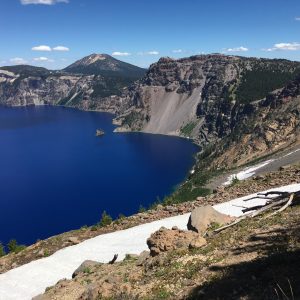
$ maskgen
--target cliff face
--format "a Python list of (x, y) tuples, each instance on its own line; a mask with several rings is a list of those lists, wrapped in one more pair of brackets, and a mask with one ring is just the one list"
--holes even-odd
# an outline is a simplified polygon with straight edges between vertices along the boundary
[[(296, 112), (298, 103), (298, 91), (295, 87), (289, 101), (277, 100), (286, 98), (282, 93), (288, 93), (292, 88), (287, 84), (298, 76), (300, 68), (300, 63), (283, 60), (273, 60), (217, 55), (202, 55), (183, 59), (175, 60), (168, 58), (161, 58), (158, 63), (152, 65), (145, 77), (125, 91), (122, 98), (123, 104), (116, 122), (121, 125), (118, 131), (139, 130), (146, 132), (185, 136), (193, 138), (202, 146), (209, 149), (209, 155), (218, 153), (222, 158), (220, 164), (241, 163), (247, 161), (246, 157), (251, 158), (286, 145), (287, 141), (291, 142), (291, 138), (287, 136), (287, 132), (295, 131), (298, 123), (298, 116)], [(246, 147), (240, 147), (240, 143)], [(236, 145), (235, 151), (232, 145)]]
[(233, 165), (240, 165), (257, 158), (287, 147), (293, 144), (298, 144), (300, 139), (300, 76), (283, 88), (270, 93), (262, 100), (257, 103), (253, 107), (253, 111), (249, 114), (247, 118), (240, 118), (230, 134), (224, 139), (218, 143), (216, 147), (212, 147), (209, 155), (213, 157), (213, 165), (220, 167), (229, 167)]
[(114, 95), (120, 92), (119, 87), (113, 80), (104, 77), (100, 75), (86, 75), (70, 74), (59, 72), (51, 72), (47, 70), (42, 74), (38, 73), (31, 75), (33, 71), (24, 73), (19, 69), (11, 71), (0, 69), (0, 104), (11, 106), (40, 105), (63, 105), (73, 107), (77, 107), (81, 109), (92, 109), (112, 112), (116, 112), (118, 106)]

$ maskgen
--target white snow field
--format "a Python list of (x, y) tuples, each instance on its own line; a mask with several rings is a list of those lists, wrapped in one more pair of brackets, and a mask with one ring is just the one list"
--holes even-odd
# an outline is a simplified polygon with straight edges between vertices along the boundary
[(259, 164), (249, 167), (248, 167), (237, 173), (233, 174), (228, 177), (226, 182), (223, 183), (223, 185), (230, 185), (235, 178), (240, 179), (238, 180), (243, 180), (248, 178), (251, 177), (256, 174), (256, 171), (260, 169), (274, 161), (274, 159), (271, 159)]
[[(71, 246), (58, 251), (51, 256), (37, 260), (9, 271), (0, 275), (0, 300), (28, 300), (37, 295), (44, 292), (46, 287), (53, 285), (62, 278), (71, 278), (73, 271), (85, 260), (93, 260), (105, 263), (112, 259), (114, 254), (119, 254), (118, 260), (122, 260), (127, 253), (138, 254), (144, 250), (147, 250), (146, 239), (155, 231), (163, 226), (170, 228), (173, 226), (177, 226), (182, 229), (186, 229), (186, 225), (190, 214), (186, 214), (164, 219), (150, 223), (141, 225), (128, 229), (111, 233), (100, 235), (85, 241), (77, 245)], [(252, 207), (260, 204), (264, 204), (266, 200), (262, 199), (255, 199), (245, 202), (243, 201), (258, 195), (253, 194), (241, 198), (235, 199), (225, 203), (215, 205), (214, 208), (220, 212), (233, 216), (241, 216), (243, 207)], [(292, 192), (300, 190), (300, 183), (271, 189), (273, 191), (281, 191)]]

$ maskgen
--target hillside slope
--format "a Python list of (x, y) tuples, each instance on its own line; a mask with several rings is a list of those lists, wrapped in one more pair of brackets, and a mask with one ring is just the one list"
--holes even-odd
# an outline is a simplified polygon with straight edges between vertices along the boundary
[[(234, 158), (238, 165), (277, 148), (286, 146), (293, 141), (297, 133), (292, 136), (287, 133), (296, 131), (299, 118), (297, 114), (298, 104), (300, 63), (283, 60), (275, 60), (219, 55), (202, 55), (176, 60), (169, 58), (163, 58), (151, 66), (146, 76), (125, 91), (122, 98), (123, 106), (115, 122), (121, 125), (118, 131), (140, 130), (145, 132), (185, 136), (193, 139), (211, 153), (222, 141), (221, 150), (226, 149), (237, 140), (245, 145), (251, 141), (244, 137), (251, 132), (252, 144), (256, 143), (260, 145), (250, 147), (244, 154), (245, 149), (239, 149), (240, 153), (231, 153), (232, 160), (227, 163), (232, 165)], [(276, 124), (270, 125), (272, 119)], [(224, 164), (225, 159), (219, 162)], [(263, 124), (264, 128), (258, 129)]]
[[(290, 296), (289, 280), (296, 298), (299, 294), (299, 280), (295, 267), (300, 263), (297, 257), (299, 253), (299, 207), (295, 206), (282, 213), (268, 218), (262, 217), (251, 218), (217, 235), (210, 234), (206, 237), (207, 243), (204, 247), (189, 249), (179, 244), (176, 248), (166, 249), (156, 256), (143, 258), (144, 252), (140, 257), (127, 255), (123, 261), (112, 265), (106, 263), (114, 253), (119, 253), (122, 260), (127, 250), (132, 254), (145, 249), (145, 241), (150, 231), (163, 225), (169, 227), (175, 224), (183, 228), (187, 222), (188, 214), (140, 226), (128, 230), (101, 236), (58, 252), (54, 255), (37, 261), (2, 275), (3, 281), (1, 291), (9, 300), (11, 296), (21, 295), (24, 299), (45, 288), (47, 283), (57, 281), (61, 273), (69, 278), (76, 267), (85, 259), (98, 259), (77, 273), (74, 279), (62, 279), (55, 286), (46, 288), (46, 294), (36, 298), (40, 300), (59, 299), (184, 299), (245, 299), (274, 299), (275, 287), (279, 291), (277, 284)], [(251, 191), (262, 191), (261, 187), (280, 185), (284, 182), (296, 182), (299, 178), (299, 165), (275, 173), (269, 174), (264, 178), (256, 178), (227, 188), (223, 191), (206, 200), (223, 201)], [(128, 234), (139, 231), (139, 239), (135, 239), (134, 243), (128, 243)], [(30, 247), (17, 254), (27, 257), (30, 252), (36, 253), (37, 248)], [(16, 280), (23, 283), (15, 289), (10, 288)], [(63, 258), (66, 265), (59, 263), (55, 269), (53, 264)], [(299, 189), (299, 183), (292, 186), (294, 191)], [(45, 269), (47, 270), (47, 276), (39, 276)], [(225, 203), (216, 206), (225, 208)], [(251, 206), (256, 203), (244, 202)], [(30, 284), (34, 278), (36, 284)], [(233, 206), (238, 211), (241, 207)], [(280, 189), (288, 190), (290, 186)], [(201, 202), (195, 202), (197, 207)]]

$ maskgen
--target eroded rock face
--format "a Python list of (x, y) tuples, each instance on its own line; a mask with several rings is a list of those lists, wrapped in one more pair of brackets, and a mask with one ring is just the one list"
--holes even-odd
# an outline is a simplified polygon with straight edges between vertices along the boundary
[(86, 110), (91, 109), (116, 113), (120, 105), (120, 100), (116, 95), (120, 94), (123, 87), (127, 84), (122, 81), (119, 83), (114, 79), (100, 75), (94, 75), (70, 74), (58, 71), (50, 71), (46, 69), (27, 66), (20, 66), (18, 67), (12, 67), (12, 71), (8, 71), (0, 68), (0, 105), (15, 106), (38, 105), (61, 105), (80, 108)]
[(211, 224), (215, 224), (220, 226), (230, 222), (234, 220), (234, 218), (224, 214), (220, 213), (213, 208), (212, 206), (208, 205), (204, 206), (202, 206), (195, 209), (192, 212), (187, 225), (188, 229), (198, 233), (202, 236), (207, 231)]
[(147, 241), (147, 244), (150, 250), (150, 255), (153, 256), (159, 255), (160, 253), (180, 248), (186, 248), (190, 247), (195, 248), (199, 248), (206, 245), (206, 241), (203, 237), (196, 233), (191, 231), (187, 231), (181, 230), (174, 228), (170, 230), (163, 227), (157, 231), (150, 236)]

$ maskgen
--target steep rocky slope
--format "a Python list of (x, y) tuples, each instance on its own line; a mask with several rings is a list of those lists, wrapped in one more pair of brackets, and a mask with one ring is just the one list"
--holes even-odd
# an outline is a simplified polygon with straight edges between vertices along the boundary
[(225, 187), (218, 188), (214, 193), (204, 197), (191, 198), (188, 202), (170, 205), (158, 205), (144, 212), (141, 212), (128, 217), (122, 216), (114, 221), (109, 225), (103, 227), (98, 224), (90, 227), (85, 226), (79, 229), (63, 233), (38, 242), (26, 248), (20, 252), (14, 253), (10, 253), (0, 258), (0, 274), (7, 272), (7, 271), (43, 257), (51, 255), (57, 251), (64, 248), (94, 237), (103, 234), (126, 229), (131, 227), (190, 212), (196, 207), (203, 205), (222, 203), (232, 199), (248, 195), (257, 192), (290, 184), (296, 183), (300, 181), (300, 165), (284, 167), (274, 172), (272, 172), (239, 182), (236, 184)]
[[(180, 230), (176, 227), (169, 230), (162, 228), (150, 237), (147, 241), (149, 246), (154, 242), (160, 245), (162, 250), (158, 253), (143, 252), (139, 255), (128, 254), (123, 261), (112, 264), (100, 263), (96, 261), (86, 261), (73, 273), (73, 279), (62, 279), (55, 285), (46, 289), (45, 293), (33, 299), (45, 300), (57, 299), (184, 299), (298, 299), (300, 291), (298, 274), (300, 245), (299, 241), (299, 219), (300, 209), (296, 202), (294, 206), (274, 215), (270, 211), (260, 216), (246, 219), (236, 225), (217, 234), (211, 232), (220, 225), (212, 224), (205, 237), (206, 241), (201, 245), (187, 247), (186, 240), (191, 232)], [(224, 201), (224, 196), (242, 195), (246, 191), (257, 190), (258, 186), (268, 185), (273, 187), (281, 181), (286, 180), (290, 183), (299, 179), (299, 165), (284, 170), (231, 186), (213, 196), (215, 201)]]
[(229, 167), (236, 164), (240, 165), (290, 146), (299, 144), (300, 116), (300, 76), (297, 79), (291, 82), (285, 87), (268, 94), (266, 98), (257, 103), (248, 106), (251, 111), (246, 118), (241, 118), (234, 127), (230, 135), (221, 141), (214, 147), (210, 147), (208, 153), (212, 160), (214, 165), (218, 166)]

